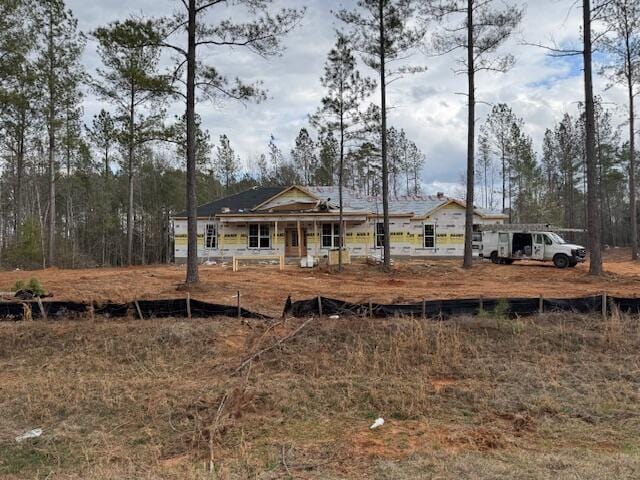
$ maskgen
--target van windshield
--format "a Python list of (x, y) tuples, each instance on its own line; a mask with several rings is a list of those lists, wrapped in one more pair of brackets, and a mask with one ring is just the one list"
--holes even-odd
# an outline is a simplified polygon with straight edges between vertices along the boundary
[(562, 237), (555, 233), (551, 232), (546, 234), (548, 235), (548, 236), (554, 243), (561, 244), (565, 244), (566, 242)]

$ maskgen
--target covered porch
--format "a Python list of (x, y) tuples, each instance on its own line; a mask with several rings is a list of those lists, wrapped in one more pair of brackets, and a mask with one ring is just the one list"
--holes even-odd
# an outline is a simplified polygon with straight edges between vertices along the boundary
[(362, 227), (367, 221), (366, 215), (345, 213), (341, 224), (339, 214), (326, 214), (290, 215), (222, 216), (218, 217), (220, 232), (220, 249), (224, 250), (225, 231), (236, 231), (246, 228), (246, 247), (251, 255), (280, 255), (290, 259), (297, 259), (310, 255), (316, 257), (320, 257), (328, 251), (336, 249), (341, 245), (347, 246), (346, 236), (350, 229), (358, 226)]

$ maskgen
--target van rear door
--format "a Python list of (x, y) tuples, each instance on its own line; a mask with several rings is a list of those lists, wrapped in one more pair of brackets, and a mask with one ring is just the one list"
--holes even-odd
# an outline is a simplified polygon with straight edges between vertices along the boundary
[(510, 237), (509, 233), (505, 232), (500, 232), (498, 235), (498, 257), (503, 258), (509, 258), (511, 253), (510, 250)]

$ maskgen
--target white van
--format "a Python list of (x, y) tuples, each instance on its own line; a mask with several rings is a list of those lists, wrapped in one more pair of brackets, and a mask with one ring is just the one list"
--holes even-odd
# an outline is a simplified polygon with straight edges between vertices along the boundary
[(478, 248), (480, 257), (489, 259), (495, 264), (511, 264), (516, 260), (552, 261), (557, 268), (575, 267), (579, 263), (584, 262), (586, 258), (586, 249), (579, 245), (568, 243), (558, 234), (549, 230), (541, 230), (511, 229), (514, 225), (496, 227), (506, 227), (510, 230), (494, 228), (482, 232), (482, 241)]

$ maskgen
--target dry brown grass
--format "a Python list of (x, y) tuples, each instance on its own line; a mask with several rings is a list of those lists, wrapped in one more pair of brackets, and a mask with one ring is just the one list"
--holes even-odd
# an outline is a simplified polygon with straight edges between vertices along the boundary
[[(640, 320), (612, 313), (605, 323), (597, 317), (554, 315), (500, 322), (490, 317), (439, 322), (405, 319), (387, 320), (349, 319), (312, 321), (296, 335), (252, 361), (250, 367), (235, 371), (249, 355), (296, 331), (304, 320), (272, 324), (221, 319), (194, 322), (172, 321), (21, 323), (0, 325), (0, 478), (130, 479), (361, 478), (640, 478), (640, 356)], [(12, 437), (36, 426), (44, 429), (43, 437), (17, 444)], [(380, 415), (387, 423), (373, 432), (367, 426)], [(211, 459), (216, 471), (207, 471)]]

